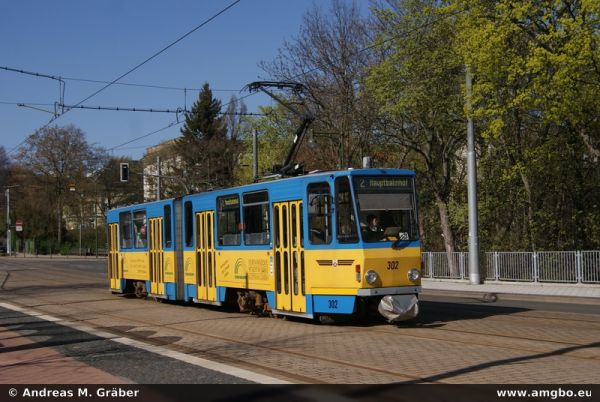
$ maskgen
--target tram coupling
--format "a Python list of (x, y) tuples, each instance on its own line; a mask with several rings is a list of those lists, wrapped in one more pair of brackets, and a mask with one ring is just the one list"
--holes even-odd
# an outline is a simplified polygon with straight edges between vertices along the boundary
[(419, 311), (418, 300), (417, 295), (387, 295), (382, 298), (378, 306), (378, 312), (391, 323), (395, 323), (412, 319), (416, 317)]

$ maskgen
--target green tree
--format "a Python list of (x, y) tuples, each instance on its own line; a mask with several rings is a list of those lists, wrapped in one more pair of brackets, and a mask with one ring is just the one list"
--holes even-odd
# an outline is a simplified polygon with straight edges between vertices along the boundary
[[(56, 211), (51, 207), (55, 201), (56, 195), (53, 185), (43, 176), (36, 174), (32, 171), (16, 163), (11, 166), (9, 173), (11, 185), (16, 185), (11, 190), (11, 212), (13, 224), (18, 217), (24, 223), (22, 232), (16, 234), (24, 240), (28, 239), (32, 240), (40, 252), (45, 253), (56, 250), (57, 238)], [(65, 227), (61, 226), (63, 239), (66, 234)]]
[(380, 108), (381, 126), (378, 134), (380, 141), (396, 145), (398, 150), (414, 161), (421, 184), (428, 196), (421, 199), (430, 200), (437, 210), (438, 222), (442, 234), (444, 250), (451, 252), (455, 249), (455, 237), (450, 214), (450, 205), (459, 177), (459, 172), (463, 165), (461, 152), (466, 145), (464, 98), (461, 88), (464, 81), (464, 67), (462, 59), (456, 51), (455, 17), (437, 1), (417, 0), (389, 1), (387, 6), (375, 10), (378, 22), (380, 50), (385, 54), (385, 60), (372, 68), (366, 82)]
[[(253, 131), (257, 131), (258, 151), (258, 172), (259, 178), (272, 172), (275, 165), (280, 165), (285, 158), (293, 140), (297, 122), (287, 109), (280, 105), (272, 106), (260, 107), (260, 112), (265, 115), (258, 118), (248, 119), (242, 134), (243, 152), (240, 159), (241, 166), (236, 172), (236, 184), (243, 184), (251, 183), (254, 178), (252, 172), (253, 155), (252, 144)], [(304, 161), (306, 157), (306, 146), (301, 149), (299, 154), (299, 158)]]
[[(122, 206), (143, 202), (143, 186), (142, 163), (129, 158), (119, 157), (112, 157), (106, 159), (102, 168), (98, 170), (88, 177), (89, 179), (81, 190), (98, 195), (98, 206), (103, 214), (108, 210)], [(119, 173), (120, 165), (123, 161), (129, 163), (130, 174), (128, 182), (121, 182)]]
[(205, 83), (198, 95), (198, 99), (194, 104), (191, 111), (186, 114), (186, 119), (180, 136), (176, 141), (175, 149), (177, 154), (181, 159), (174, 169), (176, 175), (180, 175), (190, 191), (202, 191), (212, 188), (232, 185), (234, 165), (232, 161), (237, 159), (238, 147), (238, 139), (228, 136), (227, 124), (221, 115), (221, 102), (214, 97), (208, 83)]
[[(459, 38), (457, 50), (475, 72), (474, 113), (486, 142), (482, 159), (484, 178), (481, 182), (485, 204), (491, 208), (484, 211), (484, 222), (495, 222), (486, 229), (497, 235), (492, 248), (501, 244), (525, 249), (597, 246), (597, 236), (586, 229), (599, 227), (597, 178), (599, 153), (600, 73), (599, 69), (600, 5), (597, 1), (510, 1), (465, 0), (455, 2), (454, 8), (463, 10), (458, 26)], [(503, 232), (511, 235), (501, 239)]]
[[(600, 113), (600, 64), (600, 2), (593, 0), (554, 0), (542, 2), (531, 0), (520, 1), (512, 0), (489, 1), (483, 0), (465, 0), (456, 2), (458, 7), (467, 7), (468, 11), (461, 20), (460, 49), (466, 61), (476, 67), (478, 77), (474, 95), (481, 105), (478, 109), (479, 113), (494, 120), (489, 127), (490, 133), (498, 132), (503, 126), (503, 115), (513, 108), (537, 111), (544, 120), (560, 123), (568, 121), (581, 137), (589, 152), (596, 157), (600, 157), (600, 138), (596, 116)], [(501, 88), (513, 89), (514, 93), (508, 95), (509, 102), (505, 101)]]

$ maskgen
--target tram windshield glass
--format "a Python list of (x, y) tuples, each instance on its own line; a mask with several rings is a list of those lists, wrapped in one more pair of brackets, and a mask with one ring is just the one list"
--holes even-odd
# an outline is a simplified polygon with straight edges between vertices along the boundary
[(355, 176), (353, 182), (362, 238), (366, 242), (393, 241), (410, 241), (418, 239), (417, 213), (414, 190), (414, 178), (398, 176), (393, 177), (371, 176)]

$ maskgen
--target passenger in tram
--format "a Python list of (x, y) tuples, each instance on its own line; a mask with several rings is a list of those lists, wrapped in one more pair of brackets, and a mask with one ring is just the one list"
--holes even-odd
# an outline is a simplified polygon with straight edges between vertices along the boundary
[(384, 233), (384, 231), (379, 224), (379, 219), (375, 214), (371, 214), (367, 216), (367, 224), (365, 225), (361, 224), (362, 229), (365, 241), (373, 241), (382, 240)]
[(133, 227), (136, 229), (136, 248), (145, 248), (147, 245), (147, 228), (145, 220), (144, 222), (139, 229), (138, 231), (137, 226), (137, 225)]

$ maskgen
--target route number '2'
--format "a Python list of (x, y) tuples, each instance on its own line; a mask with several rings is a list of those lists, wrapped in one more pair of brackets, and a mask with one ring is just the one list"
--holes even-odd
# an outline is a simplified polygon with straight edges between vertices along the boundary
[(397, 270), (399, 267), (399, 261), (388, 261), (387, 269), (390, 270)]

